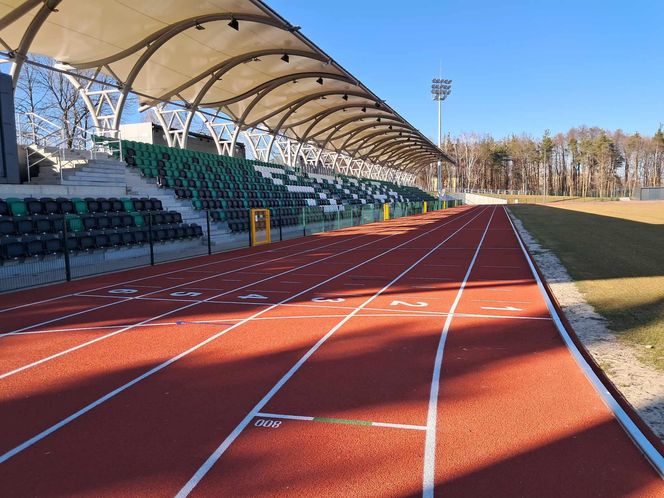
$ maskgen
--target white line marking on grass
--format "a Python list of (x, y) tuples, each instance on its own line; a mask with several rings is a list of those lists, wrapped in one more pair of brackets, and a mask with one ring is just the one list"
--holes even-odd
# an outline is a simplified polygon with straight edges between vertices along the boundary
[(470, 276), (495, 213), (494, 207), (481, 239), (478, 244), (455, 299), (450, 309), (450, 313), (447, 317), (442, 330), (435, 358), (429, 400), (427, 418), (427, 427), (425, 439), (425, 446), (423, 480), (423, 498), (433, 498), (435, 482), (436, 425), (440, 375), (443, 358), (443, 352), (446, 340), (453, 318), (454, 312), (460, 301), (463, 291)]
[[(192, 491), (235, 440), (262, 409), (311, 356), (338, 330), (369, 303), (378, 297), (406, 274), (467, 226), (484, 212), (484, 210), (431, 249), (381, 289), (366, 300), (355, 310), (350, 313), (333, 327), (302, 356), (291, 368), (253, 408), (230, 434), (221, 443), (177, 494), (176, 498), (183, 498), (189, 495)], [(383, 255), (399, 248), (406, 244), (402, 244), (387, 251)], [(416, 237), (410, 241), (420, 238)]]
[[(151, 376), (238, 327), (267, 312), (298, 297), (356, 269), (371, 261), (381, 257), (392, 250), (387, 250), (365, 261), (351, 267), (308, 288), (258, 312), (246, 318), (211, 336), (181, 353), (165, 361), (130, 381), (94, 401), (53, 425), (8, 451), (0, 456), (0, 464), (6, 461), (100, 405), (141, 381)], [(436, 231), (466, 214), (462, 213), (445, 224), (427, 231), (400, 244), (395, 247), (395, 249)], [(358, 247), (364, 247), (394, 236), (390, 235), (364, 244)], [(301, 360), (302, 364), (318, 348), (315, 346)], [(330, 258), (352, 252), (354, 247), (328, 257)], [(351, 313), (337, 325), (337, 328), (347, 321), (354, 313)], [(479, 216), (482, 211), (459, 229), (456, 233)], [(323, 258), (315, 262), (307, 263), (309, 265), (318, 263), (328, 258)], [(331, 330), (325, 337), (331, 336), (333, 332)], [(440, 245), (453, 236), (452, 235), (439, 244)], [(298, 367), (290, 369), (294, 372)], [(317, 344), (324, 342), (323, 338)], [(190, 306), (186, 306), (179, 309), (184, 309)]]

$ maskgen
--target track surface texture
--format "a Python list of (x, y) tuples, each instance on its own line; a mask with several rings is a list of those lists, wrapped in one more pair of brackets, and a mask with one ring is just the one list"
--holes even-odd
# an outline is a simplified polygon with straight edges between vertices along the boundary
[(434, 496), (664, 496), (663, 482), (622, 428), (563, 342), (505, 211), (499, 207), (459, 207), (216, 256), (195, 259), (1, 296), (0, 322), (0, 496)]

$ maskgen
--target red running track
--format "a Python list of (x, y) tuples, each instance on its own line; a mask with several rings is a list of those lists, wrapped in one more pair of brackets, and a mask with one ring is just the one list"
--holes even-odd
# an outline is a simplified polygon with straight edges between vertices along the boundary
[(664, 483), (634, 445), (563, 342), (505, 211), (494, 207), (462, 208), (348, 229), (271, 246), (143, 269), (3, 296), (0, 317), (0, 496), (143, 496), (147, 495), (250, 496), (664, 496)]

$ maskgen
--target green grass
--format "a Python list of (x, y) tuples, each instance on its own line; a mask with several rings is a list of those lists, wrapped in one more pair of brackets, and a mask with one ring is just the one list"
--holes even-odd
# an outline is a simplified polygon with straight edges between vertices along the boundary
[(596, 197), (561, 196), (557, 195), (550, 195), (546, 196), (542, 195), (527, 195), (495, 194), (480, 194), (488, 197), (492, 197), (506, 199), (509, 204), (536, 204), (553, 203), (573, 201), (578, 202), (612, 201), (617, 199), (605, 197), (600, 198)]
[(664, 203), (563, 203), (548, 206), (538, 205), (511, 206), (510, 210), (523, 222), (526, 229), (544, 246), (552, 250), (559, 258), (577, 284), (587, 301), (603, 316), (608, 319), (610, 327), (625, 341), (637, 346), (644, 361), (664, 371)]

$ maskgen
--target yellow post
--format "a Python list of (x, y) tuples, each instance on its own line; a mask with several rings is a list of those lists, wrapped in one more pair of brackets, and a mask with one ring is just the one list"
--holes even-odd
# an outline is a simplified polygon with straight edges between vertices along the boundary
[(383, 205), (383, 209), (384, 221), (391, 219), (390, 218), (390, 207), (388, 203), (386, 203)]
[[(254, 246), (268, 244), (271, 242), (270, 218), (270, 209), (250, 209), (250, 223), (251, 245)], [(258, 231), (266, 231), (261, 239), (258, 238)]]
[(426, 214), (428, 209), (428, 205), (427, 201), (423, 201), (423, 205), (422, 212), (424, 214)]

